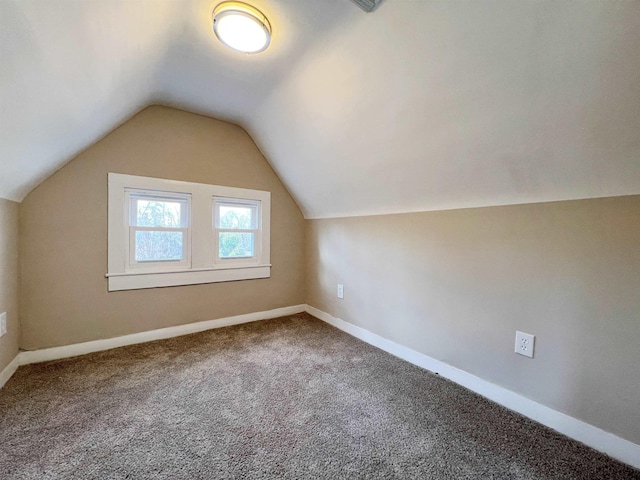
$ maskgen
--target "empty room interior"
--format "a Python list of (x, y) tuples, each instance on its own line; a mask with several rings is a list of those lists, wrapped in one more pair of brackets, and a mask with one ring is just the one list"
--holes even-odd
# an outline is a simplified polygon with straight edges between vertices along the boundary
[(211, 478), (640, 479), (640, 2), (636, 0), (245, 0), (0, 0), (0, 477), (4, 479), (182, 479)]

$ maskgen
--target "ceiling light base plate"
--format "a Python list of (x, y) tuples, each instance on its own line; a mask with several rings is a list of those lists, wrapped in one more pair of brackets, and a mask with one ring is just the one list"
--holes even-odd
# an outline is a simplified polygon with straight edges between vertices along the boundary
[(368, 13), (373, 12), (380, 4), (384, 0), (351, 0), (354, 4), (358, 5), (361, 9)]

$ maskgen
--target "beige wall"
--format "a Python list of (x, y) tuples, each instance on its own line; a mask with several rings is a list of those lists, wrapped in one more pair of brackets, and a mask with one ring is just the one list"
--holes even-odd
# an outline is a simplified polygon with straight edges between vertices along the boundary
[[(307, 221), (307, 303), (323, 311), (473, 374), (636, 443), (640, 443), (640, 196), (625, 197), (423, 213)], [(536, 335), (536, 355), (534, 360), (513, 354), (515, 329)], [(344, 283), (344, 300), (336, 299), (336, 283)]]
[(0, 198), (0, 313), (7, 312), (7, 334), (0, 338), (0, 372), (14, 359), (18, 352), (19, 327), (18, 316), (18, 203)]
[[(32, 191), (20, 205), (21, 265), (21, 349), (35, 349), (106, 338), (171, 326), (304, 303), (304, 220), (297, 206), (246, 132), (234, 125), (170, 108), (154, 106), (147, 108), (78, 156)], [(271, 278), (267, 279), (119, 292), (107, 292), (107, 172), (114, 172), (271, 191)]]
[[(410, 214), (305, 221), (295, 203), (245, 131), (235, 125), (164, 107), (149, 107), (84, 152), (32, 191), (19, 207), (21, 283), (20, 294), (20, 347), (30, 349), (70, 344), (307, 302), (326, 312), (637, 443), (640, 443), (640, 373), (640, 196)], [(107, 293), (107, 172), (125, 173), (272, 191), (272, 275), (270, 279)], [(17, 203), (0, 200), (0, 311), (9, 311), (9, 335), (0, 339), (0, 369), (17, 354)], [(513, 354), (515, 329), (537, 335), (536, 358), (532, 360)], [(345, 300), (335, 299), (336, 283), (345, 284)]]

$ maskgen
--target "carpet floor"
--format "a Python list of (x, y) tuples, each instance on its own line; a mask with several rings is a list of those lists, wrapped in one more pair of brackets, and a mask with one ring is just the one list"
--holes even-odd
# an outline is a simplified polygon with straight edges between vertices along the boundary
[(0, 392), (0, 479), (138, 479), (297, 478), (332, 479), (344, 478), (497, 479), (640, 479), (640, 472), (491, 402), (447, 380), (391, 356), (305, 314), (220, 329), (63, 360), (21, 367)]

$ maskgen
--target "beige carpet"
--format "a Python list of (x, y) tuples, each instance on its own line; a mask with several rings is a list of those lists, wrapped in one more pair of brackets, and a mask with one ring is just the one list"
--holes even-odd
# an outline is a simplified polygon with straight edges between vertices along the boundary
[(54, 362), (22, 367), (0, 392), (0, 479), (164, 479), (271, 478), (586, 479), (640, 479), (639, 472), (486, 400), (446, 380), (411, 365), (359, 341), (307, 315), (300, 315), (221, 329)]

